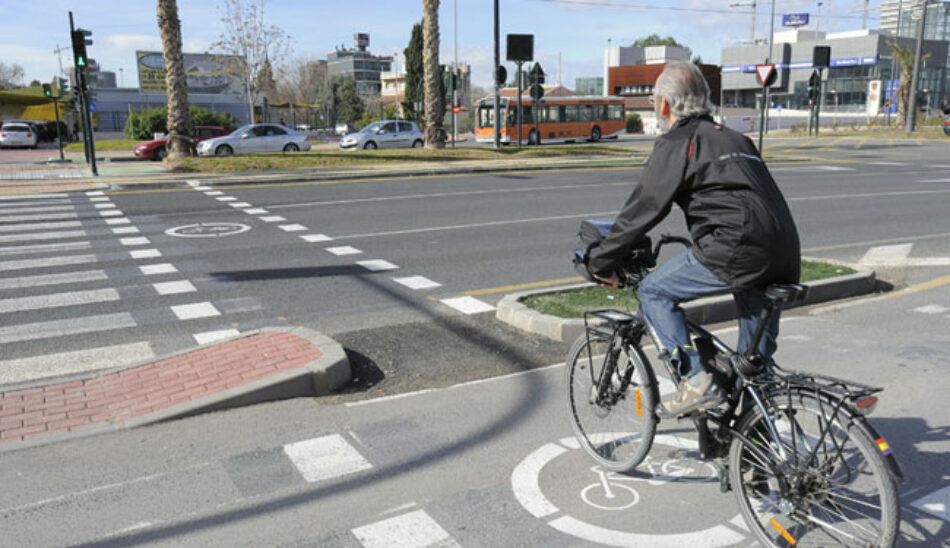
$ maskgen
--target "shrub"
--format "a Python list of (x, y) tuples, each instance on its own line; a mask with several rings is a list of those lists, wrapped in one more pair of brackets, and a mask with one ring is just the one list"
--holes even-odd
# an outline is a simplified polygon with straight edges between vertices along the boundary
[(641, 133), (643, 130), (643, 125), (642, 120), (638, 113), (632, 113), (626, 117), (625, 128), (627, 133)]
[[(133, 139), (143, 140), (152, 139), (155, 133), (167, 134), (167, 105), (158, 108), (146, 109), (132, 113), (127, 119), (125, 129), (126, 134), (131, 134)], [(189, 108), (194, 125), (202, 125), (221, 126), (231, 131), (237, 127), (237, 119), (229, 113), (214, 113), (207, 109), (192, 105)]]

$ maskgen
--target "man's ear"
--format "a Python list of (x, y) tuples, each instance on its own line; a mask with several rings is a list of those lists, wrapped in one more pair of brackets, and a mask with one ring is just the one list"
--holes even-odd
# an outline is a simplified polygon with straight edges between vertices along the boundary
[(671, 115), (671, 108), (669, 104), (665, 98), (661, 98), (660, 109), (660, 114), (664, 117), (669, 118)]

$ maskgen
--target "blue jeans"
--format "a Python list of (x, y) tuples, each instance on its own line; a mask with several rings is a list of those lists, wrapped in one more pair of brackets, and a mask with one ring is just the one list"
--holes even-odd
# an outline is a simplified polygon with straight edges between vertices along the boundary
[[(736, 289), (720, 280), (694, 257), (692, 251), (688, 250), (664, 263), (644, 278), (639, 287), (642, 311), (645, 319), (656, 333), (661, 343), (673, 359), (678, 361), (678, 370), (685, 379), (703, 371), (703, 367), (690, 338), (685, 316), (680, 303), (708, 296), (733, 293), (737, 307), (739, 324), (738, 352), (743, 353), (752, 342), (762, 309), (766, 306), (767, 299), (762, 291), (753, 289)], [(776, 313), (764, 332), (757, 352), (768, 362), (777, 348), (776, 342), (779, 325), (779, 313)]]

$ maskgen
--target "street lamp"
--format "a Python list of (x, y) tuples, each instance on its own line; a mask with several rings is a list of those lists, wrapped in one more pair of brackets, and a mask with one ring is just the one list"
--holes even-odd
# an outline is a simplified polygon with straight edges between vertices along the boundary
[(756, 0), (752, 0), (748, 2), (738, 2), (730, 3), (729, 6), (730, 8), (741, 7), (751, 7), (750, 41), (750, 43), (754, 43), (755, 39), (756, 10)]

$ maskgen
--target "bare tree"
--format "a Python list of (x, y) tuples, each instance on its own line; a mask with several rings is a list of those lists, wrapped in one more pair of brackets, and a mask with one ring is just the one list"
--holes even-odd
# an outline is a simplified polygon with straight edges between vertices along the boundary
[(224, 31), (217, 42), (212, 45), (213, 50), (226, 56), (221, 56), (221, 61), (230, 73), (242, 79), (245, 86), (250, 120), (254, 122), (254, 106), (261, 93), (262, 80), (260, 76), (266, 65), (272, 64), (278, 66), (290, 51), (291, 38), (279, 26), (266, 24), (264, 16), (264, 0), (224, 0), (221, 20), (224, 26)]
[(423, 26), (423, 52), (425, 104), (425, 125), (426, 147), (436, 149), (444, 148), (446, 135), (442, 126), (443, 122), (444, 112), (442, 105), (442, 72), (439, 65), (439, 49), (440, 43), (438, 19), (439, 0), (423, 0), (424, 11)]
[(163, 44), (163, 54), (166, 71), (166, 90), (168, 98), (168, 106), (167, 125), (169, 136), (167, 149), (170, 158), (189, 156), (194, 153), (193, 126), (189, 108), (186, 75), (183, 63), (181, 29), (176, 0), (157, 0), (157, 8), (158, 24)]
[(280, 74), (277, 84), (278, 91), (277, 96), (280, 101), (311, 104), (316, 103), (324, 99), (327, 75), (327, 66), (325, 61), (314, 60), (309, 58), (297, 58), (289, 63), (287, 70)]
[(23, 82), (24, 70), (22, 66), (17, 64), (8, 65), (0, 61), (0, 90), (5, 89), (11, 89), (21, 87)]

